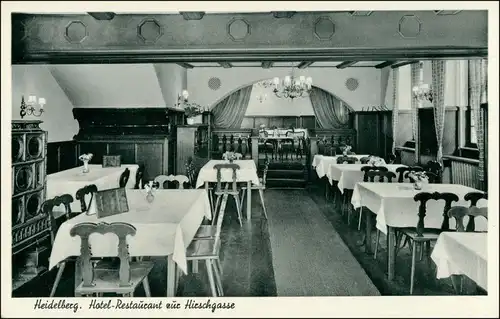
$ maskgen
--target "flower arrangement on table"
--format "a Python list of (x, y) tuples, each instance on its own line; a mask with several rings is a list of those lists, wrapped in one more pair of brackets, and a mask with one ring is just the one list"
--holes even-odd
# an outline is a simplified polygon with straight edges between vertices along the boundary
[(421, 189), (423, 184), (427, 184), (429, 181), (429, 179), (425, 172), (421, 171), (415, 172), (416, 171), (412, 171), (408, 172), (407, 176), (414, 184), (414, 188), (418, 190), (420, 190)]
[(79, 156), (79, 160), (83, 162), (84, 166), (83, 167), (83, 173), (87, 173), (89, 172), (89, 168), (88, 165), (89, 161), (93, 158), (93, 154), (91, 153), (87, 153), (89, 154), (83, 154)]
[(386, 164), (384, 160), (381, 158), (377, 156), (370, 156), (369, 158), (368, 165), (376, 166), (380, 166)]
[(343, 145), (345, 146), (341, 146), (340, 148), (344, 156), (346, 156), (350, 154), (352, 147), (353, 146), (347, 145)]
[(158, 184), (152, 181), (149, 181), (148, 183), (144, 185), (144, 189), (146, 192), (146, 198), (148, 202), (152, 202), (154, 200), (154, 196), (153, 192), (158, 189)]
[(226, 151), (222, 156), (224, 160), (230, 160), (228, 161), (232, 163), (235, 160), (237, 160), (241, 158), (242, 156), (242, 154), (233, 152), (231, 151)]

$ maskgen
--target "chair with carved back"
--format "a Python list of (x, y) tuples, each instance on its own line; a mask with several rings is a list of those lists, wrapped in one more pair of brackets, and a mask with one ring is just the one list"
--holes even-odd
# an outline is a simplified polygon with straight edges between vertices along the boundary
[[(75, 297), (95, 294), (99, 296), (105, 293), (114, 293), (126, 297), (132, 297), (138, 285), (142, 283), (147, 297), (151, 297), (148, 279), (148, 276), (152, 269), (154, 264), (147, 261), (131, 261), (127, 241), (127, 236), (135, 236), (136, 232), (135, 227), (129, 224), (120, 222), (109, 223), (94, 223), (85, 222), (74, 225), (70, 231), (72, 237), (79, 236), (81, 239), (81, 254), (78, 261), (80, 264), (79, 282), (75, 290)], [(118, 239), (118, 253), (119, 265), (113, 265), (104, 268), (94, 267), (91, 261), (92, 254), (89, 238), (94, 233), (102, 234), (113, 233)]]
[(143, 182), (145, 170), (145, 166), (144, 164), (140, 164), (137, 170), (136, 175), (136, 179), (134, 187), (134, 189), (142, 189), (144, 185), (144, 180)]
[(396, 173), (398, 173), (398, 183), (403, 183), (405, 178), (407, 178), (407, 172), (412, 172), (410, 171), (416, 172), (420, 172), (425, 170), (422, 167), (418, 166), (401, 166), (403, 167), (399, 167), (396, 169)]
[(337, 156), (336, 163), (339, 164), (355, 164), (357, 162), (357, 158), (349, 156), (339, 156), (338, 158)]
[(363, 157), (359, 159), (359, 160), (361, 164), (368, 164), (369, 160), (370, 162), (370, 157), (366, 156), (367, 157)]
[[(459, 198), (456, 194), (447, 192), (435, 192), (431, 193), (427, 192), (420, 192), (414, 196), (414, 201), (419, 202), (418, 221), (415, 227), (400, 228), (398, 231), (406, 236), (410, 244), (410, 249), (412, 253), (411, 275), (410, 286), (410, 294), (413, 294), (415, 270), (417, 249), (419, 248), (422, 255), (425, 246), (427, 261), (430, 265), (431, 243), (436, 241), (442, 231), (450, 231), (449, 222), (449, 217), (448, 213), (451, 207), (453, 202), (458, 202)], [(427, 211), (427, 203), (430, 201), (439, 201), (441, 200), (445, 202), (443, 212), (443, 219), (441, 227), (438, 229), (425, 227), (425, 218)]]
[[(214, 191), (214, 195), (216, 196), (216, 200), (213, 211), (217, 211), (222, 196), (225, 194), (231, 195), (234, 198), (237, 210), (240, 226), (242, 226), (242, 216), (237, 178), (237, 171), (240, 170), (240, 166), (235, 163), (221, 163), (214, 165), (213, 169), (217, 171), (216, 176), (217, 181), (215, 190)], [(229, 187), (222, 187), (222, 170), (229, 170), (232, 172), (231, 177), (232, 181), (225, 184)]]
[[(362, 166), (360, 170), (364, 173), (363, 178), (363, 182), (369, 182), (368, 172), (374, 171), (387, 172), (388, 172), (388, 168), (384, 166), (374, 166), (369, 165), (365, 166)], [(362, 206), (359, 210), (358, 229), (359, 231), (361, 228), (361, 224), (363, 212)], [(349, 223), (349, 217), (348, 215), (348, 225)]]
[[(221, 194), (221, 201), (218, 216), (214, 227), (215, 232), (214, 236), (210, 237), (197, 239), (192, 241), (186, 250), (186, 260), (192, 262), (194, 269), (198, 261), (205, 261), (205, 267), (208, 277), (212, 296), (216, 297), (219, 296), (223, 296), (222, 275), (222, 266), (220, 262), (221, 238), (220, 240), (223, 218), (229, 194), (229, 192)], [(226, 190), (230, 184), (226, 184)]]
[(377, 183), (378, 182), (383, 182), (388, 181), (386, 182), (392, 183), (392, 179), (396, 179), (396, 174), (393, 172), (387, 171), (374, 170), (366, 172), (366, 176), (368, 177), (369, 182), (375, 182), (375, 178), (378, 177)]
[(120, 188), (124, 188), (127, 184), (130, 176), (130, 170), (129, 168), (125, 168), (125, 169), (120, 176), (119, 181), (119, 186)]
[(441, 183), (442, 181), (442, 177), (443, 169), (441, 164), (437, 161), (432, 160), (427, 163), (426, 168), (426, 173), (430, 173), (431, 174), (427, 174), (429, 178), (429, 182), (432, 183)]
[(188, 177), (184, 175), (174, 175), (170, 174), (172, 175), (160, 175), (156, 177), (155, 176), (154, 182), (158, 184), (158, 188), (161, 189), (168, 189), (168, 183), (173, 183), (175, 184), (175, 188), (180, 189), (184, 189), (186, 184), (187, 184), (191, 183)]
[[(262, 177), (259, 177), (259, 185), (251, 185), (251, 190), (258, 190), (265, 218), (268, 219), (267, 212), (264, 200), (264, 190), (266, 189), (266, 185), (267, 175), (269, 165), (269, 161), (266, 161), (264, 168)], [(242, 192), (241, 197), (240, 207), (243, 207), (244, 198), (245, 198), (247, 190), (247, 186), (245, 185), (241, 187)]]
[[(91, 205), (94, 197), (94, 195), (98, 190), (96, 185), (95, 184), (91, 184), (85, 186), (77, 191), (76, 194), (75, 199), (80, 201), (81, 205), (81, 212), (83, 213), (87, 212)], [(90, 195), (90, 199), (87, 203), (86, 199), (87, 195)]]
[[(51, 245), (53, 246), (58, 230), (60, 226), (63, 222), (68, 220), (74, 216), (71, 211), (71, 204), (74, 200), (70, 194), (64, 194), (47, 200), (42, 204), (41, 209), (44, 215), (48, 217), (50, 222), (49, 227), (51, 241)], [(55, 279), (50, 293), (50, 297), (54, 297), (56, 291), (65, 269), (66, 263), (69, 262), (75, 261), (75, 258), (67, 258), (66, 260), (62, 261), (58, 264), (58, 271)], [(64, 208), (64, 212), (58, 211), (54, 211), (54, 207), (60, 207), (62, 204)]]
[[(464, 199), (466, 201), (470, 201), (470, 207), (476, 206), (478, 201), (482, 199), (488, 200), (488, 194), (485, 192), (468, 192), (470, 193), (465, 194)], [(469, 216), (469, 220), (467, 226), (466, 231), (474, 231), (475, 227), (475, 220), (474, 216)]]

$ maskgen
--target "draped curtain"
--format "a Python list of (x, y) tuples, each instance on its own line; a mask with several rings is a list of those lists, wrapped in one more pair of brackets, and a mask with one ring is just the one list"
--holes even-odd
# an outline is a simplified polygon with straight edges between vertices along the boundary
[(437, 151), (437, 161), (442, 164), (442, 158), (443, 154), (442, 145), (445, 117), (444, 91), (446, 70), (445, 64), (445, 60), (432, 60), (432, 79), (433, 99), (434, 121), (435, 126), (438, 150)]
[(477, 145), (480, 153), (479, 160), (478, 180), (482, 184), (485, 180), (484, 174), (485, 172), (485, 154), (484, 135), (483, 137), (484, 129), (484, 122), (481, 116), (481, 111), (480, 107), (483, 93), (487, 92), (487, 60), (483, 59), (469, 61), (470, 79), (469, 88), (470, 86), (470, 103), (472, 115), (475, 120), (475, 125), (477, 140)]
[(214, 121), (214, 125), (219, 128), (240, 128), (249, 104), (251, 94), (253, 86), (252, 84), (233, 93), (224, 99), (215, 106), (212, 110)]
[(399, 106), (397, 102), (397, 91), (398, 75), (399, 73), (397, 68), (393, 70), (392, 85), (392, 103), (393, 107), (392, 114), (392, 130), (393, 140), (392, 149), (392, 153), (395, 154), (396, 140), (399, 112)]
[[(417, 138), (418, 116), (418, 102), (415, 96), (412, 95), (411, 104), (412, 127), (412, 136), (415, 143), (415, 160), (418, 164), (418, 145)], [(418, 84), (419, 80), (419, 74), (420, 68), (419, 64), (411, 64), (411, 90)]]
[(349, 106), (328, 92), (316, 87), (312, 87), (310, 94), (310, 99), (315, 116), (318, 123), (321, 128), (343, 128), (347, 127), (349, 119), (349, 114), (352, 110)]

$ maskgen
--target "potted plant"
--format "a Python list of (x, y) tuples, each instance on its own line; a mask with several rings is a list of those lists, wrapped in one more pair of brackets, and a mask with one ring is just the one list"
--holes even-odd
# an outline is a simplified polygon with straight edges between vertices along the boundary
[(188, 125), (192, 125), (198, 123), (198, 124), (202, 123), (202, 107), (199, 105), (195, 103), (190, 103), (190, 104), (186, 106), (184, 110)]

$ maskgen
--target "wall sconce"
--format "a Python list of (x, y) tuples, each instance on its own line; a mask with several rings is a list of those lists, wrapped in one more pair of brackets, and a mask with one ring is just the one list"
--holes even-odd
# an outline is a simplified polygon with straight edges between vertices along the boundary
[(37, 102), (37, 97), (33, 95), (30, 95), (27, 102), (25, 104), (24, 96), (22, 96), (22, 99), (20, 109), (20, 113), (21, 119), (25, 117), (27, 115), (33, 115), (37, 117), (40, 117), (44, 112), (44, 106), (46, 102), (45, 98), (40, 97)]
[(413, 87), (413, 95), (417, 100), (418, 101), (427, 101), (431, 103), (432, 103), (433, 99), (433, 92), (431, 87), (427, 84), (422, 83), (417, 86)]
[(183, 90), (182, 93), (180, 93), (178, 94), (177, 103), (176, 102), (175, 107), (180, 107), (184, 104), (188, 102), (188, 100), (189, 94), (187, 90)]

